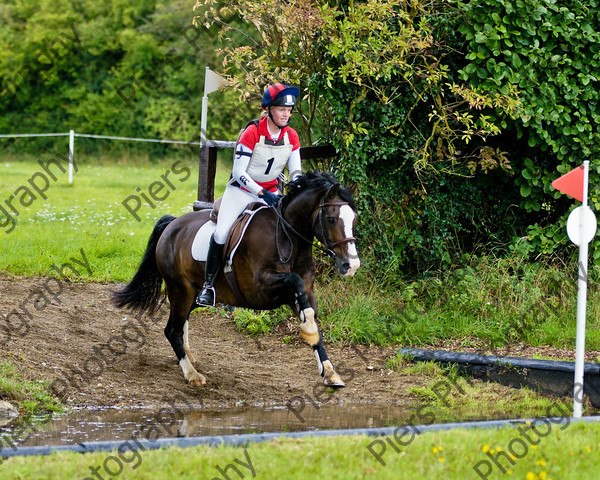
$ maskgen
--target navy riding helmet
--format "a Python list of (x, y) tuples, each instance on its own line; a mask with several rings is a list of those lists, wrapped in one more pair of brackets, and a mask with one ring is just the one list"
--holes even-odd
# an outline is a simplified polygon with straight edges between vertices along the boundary
[[(279, 82), (268, 87), (263, 94), (261, 103), (261, 107), (266, 110), (267, 110), (269, 118), (275, 123), (269, 107), (278, 106), (288, 106), (293, 108), (296, 104), (296, 100), (299, 95), (299, 89), (295, 87), (290, 87)], [(283, 128), (289, 125), (289, 121), (284, 125), (276, 125), (280, 128)]]
[(290, 87), (279, 82), (268, 87), (263, 94), (261, 104), (261, 108), (266, 109), (272, 106), (289, 106), (294, 107), (296, 104), (296, 100), (299, 95), (299, 89), (295, 87)]

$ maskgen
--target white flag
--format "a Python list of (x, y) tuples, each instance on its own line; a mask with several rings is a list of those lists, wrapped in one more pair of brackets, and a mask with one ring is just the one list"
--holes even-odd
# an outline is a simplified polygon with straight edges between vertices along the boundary
[(217, 90), (222, 86), (225, 86), (229, 84), (227, 80), (218, 74), (210, 70), (209, 67), (206, 67), (205, 79), (204, 96), (206, 96), (211, 93)]

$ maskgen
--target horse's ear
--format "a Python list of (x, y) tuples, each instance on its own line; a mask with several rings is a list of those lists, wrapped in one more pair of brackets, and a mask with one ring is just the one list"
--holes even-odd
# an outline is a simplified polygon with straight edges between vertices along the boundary
[(357, 182), (353, 182), (352, 184), (347, 187), (350, 191), (353, 196), (356, 194), (357, 189), (358, 185)]
[(339, 183), (335, 183), (329, 190), (327, 193), (326, 198), (329, 199), (334, 197), (338, 195), (340, 187), (340, 185)]

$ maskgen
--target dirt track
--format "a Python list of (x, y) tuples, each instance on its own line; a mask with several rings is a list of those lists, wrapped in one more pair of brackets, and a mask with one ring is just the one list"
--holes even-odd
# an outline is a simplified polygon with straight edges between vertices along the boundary
[[(188, 406), (285, 405), (293, 401), (335, 404), (415, 405), (416, 397), (409, 392), (412, 387), (427, 385), (431, 379), (416, 375), (406, 375), (385, 368), (386, 359), (394, 353), (395, 348), (361, 347), (357, 348), (326, 346), (329, 355), (348, 387), (336, 391), (333, 397), (324, 391), (311, 349), (299, 340), (297, 323), (292, 321), (279, 325), (276, 331), (257, 340), (247, 337), (236, 328), (226, 313), (214, 314), (197, 311), (191, 315), (190, 345), (198, 360), (197, 369), (208, 378), (204, 387), (193, 387), (186, 383), (171, 347), (162, 332), (169, 312), (165, 306), (152, 318), (146, 316), (136, 317), (111, 305), (108, 293), (117, 285), (74, 283), (44, 278), (11, 277), (0, 275), (0, 312), (2, 316), (0, 327), (0, 360), (9, 359), (29, 379), (54, 381), (53, 388), (69, 405), (81, 407), (125, 406), (154, 407), (184, 404)], [(573, 360), (574, 352), (546, 347), (533, 348), (521, 345), (489, 350), (483, 341), (466, 339), (437, 345), (436, 348), (530, 357), (536, 354)], [(587, 360), (595, 359), (599, 352), (586, 352)], [(294, 338), (288, 345), (282, 341), (285, 336)]]
[[(279, 326), (278, 331), (257, 340), (244, 336), (225, 315), (194, 312), (191, 317), (190, 345), (198, 360), (197, 369), (207, 377), (208, 384), (200, 388), (186, 384), (171, 347), (162, 332), (168, 315), (165, 305), (153, 318), (146, 316), (137, 318), (126, 311), (117, 309), (110, 304), (109, 292), (116, 285), (72, 283), (50, 279), (0, 276), (0, 312), (9, 316), (11, 327), (0, 331), (1, 359), (9, 359), (30, 379), (54, 381), (53, 388), (69, 405), (85, 407), (112, 406), (154, 406), (185, 403), (189, 405), (226, 406), (245, 404), (285, 405), (299, 396), (307, 402), (328, 397), (329, 404), (334, 403), (324, 391), (311, 349), (297, 339), (288, 344), (281, 342), (285, 335), (298, 338), (298, 326), (293, 322)], [(385, 368), (385, 359), (394, 352), (393, 348), (341, 348), (326, 345), (330, 357), (348, 387), (335, 392), (335, 402), (389, 405), (404, 405), (415, 399), (408, 393), (409, 388), (426, 383), (426, 378), (402, 375)]]

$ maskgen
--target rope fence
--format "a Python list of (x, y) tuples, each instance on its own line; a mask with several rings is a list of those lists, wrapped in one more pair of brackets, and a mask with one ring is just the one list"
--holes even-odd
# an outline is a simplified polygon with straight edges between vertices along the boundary
[(200, 145), (200, 142), (196, 142), (176, 140), (145, 139), (139, 138), (128, 137), (110, 136), (99, 135), (85, 134), (79, 134), (75, 133), (74, 136), (92, 138), (104, 139), (117, 140), (134, 141), (143, 142), (166, 143), (177, 144), (196, 145)]
[(0, 135), (0, 138), (21, 137), (36, 137), (57, 136), (68, 136), (71, 134), (69, 133), (41, 133), (37, 134), (18, 134)]
[(65, 136), (69, 136), (69, 185), (73, 182), (74, 141), (74, 137), (81, 137), (99, 139), (126, 141), (178, 144), (191, 145), (196, 145), (200, 146), (202, 142), (176, 140), (149, 139), (130, 137), (112, 136), (77, 133), (73, 130), (67, 133), (45, 133), (23, 134), (1, 134), (0, 138), (12, 138), (35, 137)]

